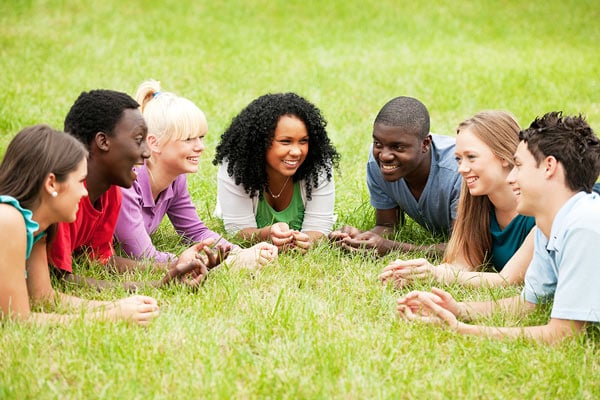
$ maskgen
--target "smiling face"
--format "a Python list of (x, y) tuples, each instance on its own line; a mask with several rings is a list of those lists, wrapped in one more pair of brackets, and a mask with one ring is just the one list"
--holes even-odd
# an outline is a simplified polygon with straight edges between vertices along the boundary
[(431, 142), (431, 137), (428, 135), (425, 139), (421, 139), (417, 133), (406, 130), (401, 127), (375, 124), (373, 131), (373, 155), (379, 166), (384, 179), (389, 182), (393, 182), (420, 172), (421, 167), (428, 167), (427, 161), (430, 155), (428, 150)]
[(122, 116), (116, 125), (112, 136), (107, 137), (110, 145), (106, 161), (106, 170), (109, 176), (107, 177), (110, 184), (127, 188), (131, 187), (137, 175), (133, 170), (134, 165), (143, 165), (145, 160), (151, 156), (146, 142), (147, 130), (146, 124), (140, 112), (136, 109), (125, 109)]
[(185, 173), (194, 173), (198, 171), (199, 165), (199, 158), (205, 147), (204, 142), (205, 132), (201, 133), (185, 139), (180, 139), (170, 140), (161, 147), (160, 154), (155, 154), (153, 160), (155, 158), (160, 161), (163, 167), (168, 169), (174, 175), (179, 175)]
[(517, 205), (516, 209), (518, 213), (524, 215), (535, 216), (538, 208), (543, 206), (539, 200), (545, 184), (545, 170), (542, 163), (537, 163), (534, 157), (529, 150), (525, 142), (520, 142), (517, 148), (514, 159), (515, 164), (507, 178), (507, 182), (511, 185), (513, 191), (517, 198)]
[(286, 177), (293, 176), (305, 160), (309, 150), (309, 137), (306, 126), (302, 120), (295, 116), (285, 116), (280, 117), (275, 130), (273, 140), (265, 155), (267, 175), (272, 179), (279, 177)]
[(57, 182), (56, 187), (57, 196), (52, 199), (55, 212), (55, 222), (72, 222), (76, 219), (79, 203), (82, 197), (87, 196), (87, 191), (84, 184), (87, 173), (87, 162), (84, 158), (78, 165), (76, 169), (67, 175), (65, 181), (61, 182)]
[(490, 147), (484, 142), (479, 137), (471, 128), (463, 128), (458, 134), (456, 140), (455, 154), (458, 165), (458, 171), (462, 176), (467, 185), (469, 192), (472, 196), (478, 196), (489, 195), (505, 188), (506, 184), (506, 178), (510, 170), (510, 165), (508, 161), (501, 159), (493, 153)]

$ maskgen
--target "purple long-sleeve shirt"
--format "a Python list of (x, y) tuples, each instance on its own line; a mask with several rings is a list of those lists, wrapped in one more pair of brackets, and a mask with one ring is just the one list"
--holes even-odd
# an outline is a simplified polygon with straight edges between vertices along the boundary
[[(154, 259), (158, 262), (168, 262), (177, 257), (172, 253), (157, 251), (152, 242), (150, 236), (158, 227), (165, 215), (169, 217), (176, 231), (189, 242), (196, 242), (210, 238), (218, 239), (222, 236), (212, 231), (200, 220), (187, 188), (186, 174), (179, 175), (176, 180), (160, 194), (155, 203), (152, 194), (148, 171), (146, 166), (136, 167), (137, 179), (129, 189), (122, 188), (122, 204), (115, 230), (115, 236), (125, 253), (134, 258)], [(219, 244), (226, 245), (231, 244), (221, 237)]]

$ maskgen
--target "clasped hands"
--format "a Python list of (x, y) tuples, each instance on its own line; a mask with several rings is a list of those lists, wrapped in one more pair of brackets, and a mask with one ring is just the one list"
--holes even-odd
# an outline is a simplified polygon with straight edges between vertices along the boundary
[(198, 287), (206, 278), (209, 271), (219, 265), (228, 255), (231, 250), (231, 246), (220, 245), (212, 246), (215, 241), (214, 239), (208, 239), (195, 244), (183, 252), (178, 259), (168, 265), (166, 274), (161, 281), (161, 285), (165, 285), (171, 282), (177, 281), (191, 287)]
[(290, 229), (289, 225), (283, 222), (279, 222), (271, 225), (269, 233), (271, 242), (280, 250), (297, 249), (304, 253), (310, 248), (310, 239), (308, 235), (299, 231)]
[(441, 289), (433, 287), (430, 292), (418, 291), (412, 291), (397, 300), (397, 309), (401, 317), (409, 321), (418, 321), (426, 323), (445, 326), (456, 331), (462, 323), (456, 318), (460, 313), (460, 305), (453, 298), (450, 294)]
[(370, 251), (375, 250), (377, 254), (381, 256), (387, 254), (389, 251), (388, 240), (376, 233), (371, 231), (362, 231), (352, 226), (346, 225), (340, 229), (332, 232), (329, 234), (329, 238), (332, 242), (346, 250), (351, 252), (366, 251)]

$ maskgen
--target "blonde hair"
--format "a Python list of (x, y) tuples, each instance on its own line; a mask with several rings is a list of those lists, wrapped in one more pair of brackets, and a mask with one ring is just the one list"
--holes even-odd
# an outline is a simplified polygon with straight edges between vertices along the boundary
[(148, 134), (156, 136), (159, 146), (172, 140), (181, 140), (192, 139), (206, 133), (208, 127), (205, 115), (193, 102), (169, 92), (162, 92), (160, 82), (155, 80), (149, 80), (142, 83), (137, 90), (135, 97), (136, 101), (140, 104), (140, 109), (148, 127)]
[[(490, 229), (490, 213), (493, 206), (487, 196), (471, 196), (466, 183), (463, 178), (456, 219), (444, 256), (444, 262), (453, 263), (460, 254), (471, 267), (481, 267), (491, 253), (492, 247), (492, 241)], [(460, 123), (456, 131), (458, 135), (462, 131), (468, 129), (489, 147), (493, 154), (513, 167), (513, 157), (519, 142), (519, 133), (521, 129), (516, 119), (512, 114), (502, 111), (483, 111)]]

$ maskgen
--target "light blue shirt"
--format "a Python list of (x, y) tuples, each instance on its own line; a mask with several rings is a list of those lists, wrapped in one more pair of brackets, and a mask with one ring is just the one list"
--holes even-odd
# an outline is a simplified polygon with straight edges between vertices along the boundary
[(376, 209), (385, 210), (398, 207), (419, 224), (434, 234), (449, 234), (452, 221), (456, 219), (456, 210), (461, 188), (461, 178), (455, 158), (455, 139), (447, 136), (432, 134), (431, 157), (431, 164), (429, 176), (425, 187), (418, 201), (414, 197), (403, 178), (393, 182), (388, 182), (384, 179), (377, 162), (373, 156), (372, 145), (367, 166), (367, 184), (369, 189), (371, 205)]
[(600, 266), (597, 249), (600, 242), (600, 196), (596, 193), (591, 194), (579, 192), (565, 203), (555, 217), (551, 229), (550, 238), (546, 238), (540, 230), (536, 229), (534, 255), (526, 274), (522, 297), (526, 300), (535, 304), (548, 302), (554, 298), (551, 317), (559, 319), (600, 322)]

